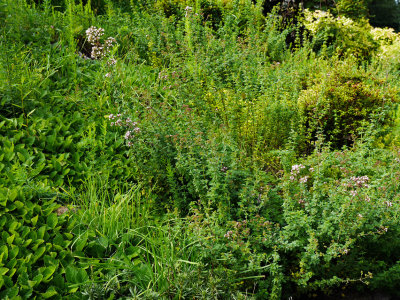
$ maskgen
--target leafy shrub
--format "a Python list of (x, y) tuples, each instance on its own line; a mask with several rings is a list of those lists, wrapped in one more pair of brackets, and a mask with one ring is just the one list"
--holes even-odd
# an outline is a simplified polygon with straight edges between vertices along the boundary
[[(287, 261), (291, 279), (296, 282), (299, 288), (306, 291), (344, 284), (374, 282), (376, 276), (385, 273), (396, 265), (396, 260), (391, 259), (397, 255), (396, 243), (392, 243), (398, 233), (396, 215), (397, 183), (395, 178), (398, 171), (396, 162), (398, 158), (397, 154), (379, 150), (371, 151), (366, 145), (362, 145), (354, 151), (328, 152), (316, 153), (302, 165), (293, 166), (283, 180), (285, 225), (281, 236), (285, 240), (281, 242), (282, 249), (290, 258), (297, 257), (297, 263), (293, 265)], [(298, 254), (289, 255), (292, 250)]]
[(302, 91), (298, 100), (298, 104), (302, 118), (302, 134), (305, 134), (304, 138), (308, 143), (315, 140), (318, 132), (323, 134), (328, 142), (330, 142), (334, 148), (339, 149), (343, 146), (352, 144), (353, 140), (361, 134), (360, 130), (365, 122), (371, 119), (378, 111), (383, 110), (381, 126), (389, 125), (393, 125), (394, 118), (393, 111), (394, 104), (398, 102), (398, 98), (396, 90), (390, 87), (383, 89), (382, 86), (384, 80), (378, 78), (374, 78), (372, 74), (362, 70), (350, 62), (343, 62), (333, 67), (329, 73), (323, 74), (310, 83), (310, 87)]
[(378, 49), (378, 45), (370, 32), (371, 27), (366, 20), (357, 22), (349, 18), (342, 16), (335, 17), (328, 12), (316, 10), (314, 13), (306, 9), (304, 12), (304, 26), (312, 33), (312, 46), (315, 52), (325, 51), (325, 54), (329, 56), (336, 54), (340, 56), (354, 55), (355, 56), (362, 60), (366, 60), (371, 59), (373, 55)]
[(377, 55), (377, 59), (379, 59), (380, 63), (385, 64), (385, 67), (390, 69), (399, 70), (400, 66), (398, 62), (397, 58), (400, 52), (400, 34), (395, 32), (392, 28), (374, 28), (371, 32), (374, 38), (380, 45), (379, 51)]
[[(261, 11), (262, 1), (196, 1), (90, 1), (101, 6), (103, 15), (97, 17), (86, 1), (65, 1), (65, 10), (53, 10), (48, 0), (39, 6), (9, 0), (0, 6), (0, 14), (5, 20), (0, 26), (3, 32), (0, 80), (0, 225), (3, 231), (0, 241), (0, 296), (102, 298), (245, 298), (276, 299), (334, 292), (345, 287), (364, 289), (367, 281), (374, 290), (386, 289), (395, 294), (397, 286), (398, 229), (397, 210), (398, 153), (373, 147), (388, 147), (389, 143), (377, 143), (377, 137), (391, 130), (393, 108), (398, 96), (394, 86), (398, 85), (395, 67), (387, 68), (382, 60), (374, 56), (378, 47), (397, 45), (397, 36), (390, 31), (372, 32), (368, 24), (317, 12), (321, 19), (305, 20), (314, 37), (314, 48), (323, 54), (338, 53), (329, 57), (313, 53), (307, 42), (290, 50), (286, 45), (287, 35), (299, 28), (282, 28), (282, 19), (275, 14), (263, 17)], [(86, 59), (77, 53), (91, 50), (84, 34), (90, 26), (102, 27), (108, 35), (114, 35), (120, 46), (112, 52), (112, 60)], [(54, 211), (61, 205), (65, 209), (72, 200), (80, 207), (70, 216), (55, 216)], [(102, 47), (103, 41), (91, 38), (91, 46)], [(329, 143), (321, 151), (320, 134)], [(351, 150), (337, 151), (343, 146), (354, 146)]]

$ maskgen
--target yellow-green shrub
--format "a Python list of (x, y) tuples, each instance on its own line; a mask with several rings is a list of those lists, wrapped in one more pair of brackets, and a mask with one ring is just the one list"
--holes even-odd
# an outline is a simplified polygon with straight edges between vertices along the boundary
[(390, 68), (400, 68), (400, 62), (398, 58), (400, 57), (400, 34), (395, 32), (393, 28), (372, 28), (371, 32), (373, 36), (374, 40), (378, 42), (380, 46), (377, 55), (378, 59), (382, 62), (387, 64)]
[(310, 31), (313, 39), (312, 44), (314, 51), (318, 52), (325, 48), (326, 54), (328, 55), (337, 54), (340, 56), (353, 55), (361, 59), (369, 59), (377, 51), (379, 44), (375, 41), (371, 32), (372, 28), (366, 20), (361, 20), (356, 22), (349, 18), (342, 16), (334, 17), (331, 13), (318, 10), (312, 12), (307, 9), (304, 12), (304, 18), (303, 23), (306, 29)]
[(356, 66), (354, 62), (346, 61), (340, 62), (332, 68), (332, 72), (316, 78), (314, 80), (307, 89), (303, 90), (298, 100), (298, 104), (302, 120), (302, 133), (307, 142), (315, 140), (317, 132), (323, 133), (327, 141), (331, 142), (333, 147), (338, 148), (343, 146), (352, 144), (354, 137), (358, 136), (361, 128), (365, 122), (371, 119), (373, 115), (382, 112), (385, 118), (381, 121), (382, 125), (393, 123), (393, 117), (390, 111), (394, 102), (399, 101), (395, 91), (386, 84), (384, 79), (377, 78)]

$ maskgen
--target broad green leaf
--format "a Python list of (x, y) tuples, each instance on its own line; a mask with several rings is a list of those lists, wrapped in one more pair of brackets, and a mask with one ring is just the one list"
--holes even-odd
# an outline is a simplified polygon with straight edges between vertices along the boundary
[(0, 217), (0, 228), (4, 226), (5, 225), (7, 221), (7, 217), (4, 215)]
[(10, 232), (15, 230), (18, 226), (19, 224), (20, 226), (20, 223), (16, 221), (15, 221), (11, 223), (9, 229)]
[(104, 236), (100, 236), (98, 240), (99, 244), (105, 248), (107, 248), (109, 243), (107, 238)]
[(43, 277), (43, 275), (41, 274), (39, 274), (35, 276), (32, 280), (38, 283), (40, 283), (42, 281)]
[(32, 225), (35, 226), (37, 224), (38, 218), (40, 216), (36, 215), (35, 217), (31, 218)]
[(18, 191), (17, 189), (13, 189), (11, 190), (10, 190), (8, 194), (8, 198), (10, 201), (14, 201), (18, 195)]
[(6, 265), (7, 268), (11, 269), (15, 267), (17, 263), (17, 259), (15, 258), (8, 260), (7, 264)]
[(8, 252), (9, 254), (8, 247), (6, 245), (2, 245), (1, 247), (0, 245), (0, 253), (4, 254), (3, 255), (3, 259), (5, 262), (8, 258)]
[(39, 248), (35, 251), (32, 261), (32, 263), (35, 263), (44, 253), (46, 249), (46, 248), (47, 247), (43, 246)]
[(58, 292), (52, 287), (50, 287), (46, 292), (41, 294), (42, 297), (46, 299), (50, 298), (58, 294)]
[(22, 209), (20, 208), (24, 207), (24, 203), (23, 203), (20, 201), (15, 201), (14, 204), (15, 204), (17, 209)]
[(77, 271), (77, 269), (71, 266), (68, 266), (65, 271), (66, 280), (70, 283), (76, 283)]
[(43, 239), (44, 237), (44, 235), (46, 230), (46, 226), (42, 226), (42, 228), (41, 226), (37, 232), (37, 238), (39, 239)]
[(80, 236), (75, 244), (75, 250), (78, 251), (82, 251), (85, 246), (87, 242), (88, 237), (87, 234), (83, 234), (85, 235)]
[(12, 268), (8, 273), (7, 275), (11, 278), (16, 272), (18, 270), (16, 268)]
[(11, 299), (15, 298), (18, 294), (19, 290), (18, 287), (14, 286), (15, 287), (12, 287), (7, 290), (6, 291), (6, 296), (10, 299)]
[(46, 223), (49, 227), (53, 229), (57, 224), (58, 222), (58, 218), (56, 214), (53, 213), (51, 214), (47, 217), (47, 221)]
[(6, 240), (9, 245), (11, 245), (13, 243), (15, 236), (15, 234), (14, 234), (10, 236), (6, 239)]
[(17, 256), (19, 252), (19, 247), (16, 246), (10, 250), (9, 253), (9, 259), (13, 259), (13, 258), (17, 257)]
[(29, 239), (25, 240), (25, 241), (23, 245), (23, 247), (26, 247), (31, 244), (32, 240), (33, 239)]
[(51, 265), (44, 269), (42, 273), (43, 277), (44, 280), (48, 280), (54, 273), (58, 266), (59, 265)]
[(9, 270), (9, 269), (4, 267), (0, 267), (0, 275), (2, 276), (6, 274)]

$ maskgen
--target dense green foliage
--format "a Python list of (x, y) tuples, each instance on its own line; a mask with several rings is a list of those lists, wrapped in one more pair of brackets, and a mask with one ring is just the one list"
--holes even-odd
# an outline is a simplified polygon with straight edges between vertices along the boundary
[(266, 15), (265, 1), (98, 0), (87, 1), (61, 0), (4, 0), (0, 5), (0, 249), (0, 299), (107, 299), (124, 298), (163, 299), (281, 299), (333, 295), (339, 291), (353, 295), (380, 291), (398, 297), (399, 286), (400, 194), (399, 120), (398, 116), (400, 35), (391, 29), (373, 28), (368, 21), (368, 1), (358, 1), (357, 11), (345, 0), (334, 2), (304, 1), (309, 10), (301, 11), (300, 1), (293, 1), (295, 5), (276, 8)]

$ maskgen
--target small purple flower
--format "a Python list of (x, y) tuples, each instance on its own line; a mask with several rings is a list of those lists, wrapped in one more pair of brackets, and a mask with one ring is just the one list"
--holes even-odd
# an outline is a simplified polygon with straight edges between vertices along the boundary
[(131, 132), (132, 131), (127, 131), (125, 134), (124, 138), (127, 140), (131, 138), (132, 137)]
[(306, 183), (308, 180), (309, 176), (305, 176), (305, 177), (300, 178), (299, 182), (302, 183)]
[(393, 203), (389, 201), (385, 201), (384, 203), (388, 206), (386, 207), (392, 207), (393, 205)]
[(233, 233), (233, 231), (228, 231), (224, 236), (224, 237), (229, 239)]

